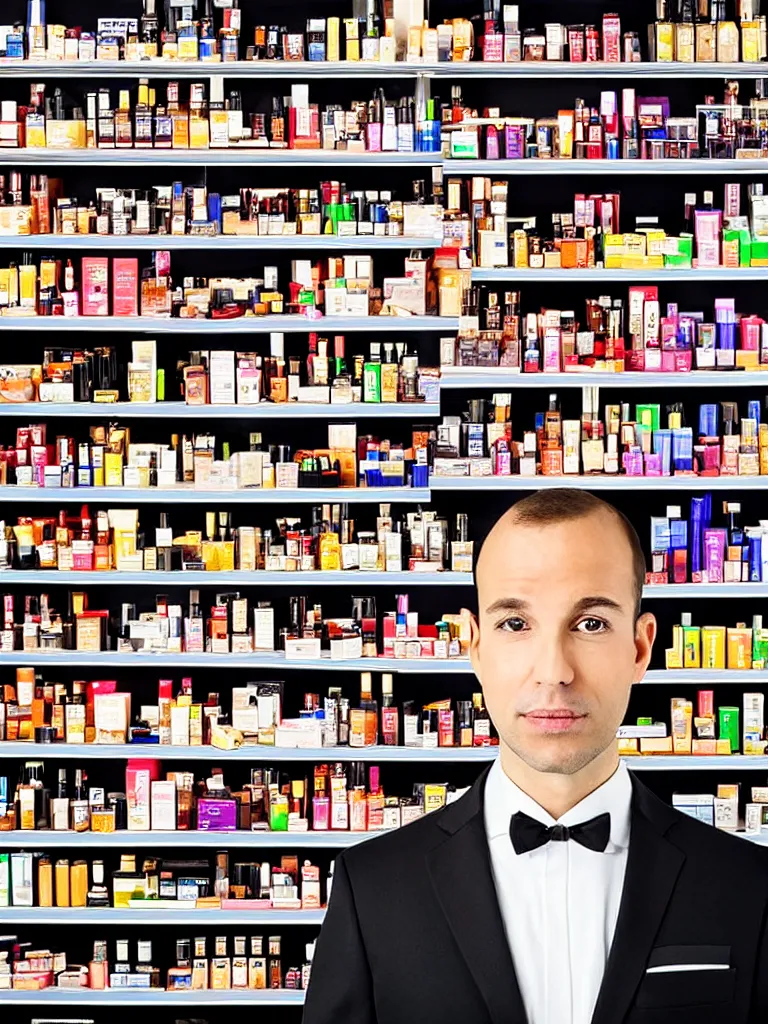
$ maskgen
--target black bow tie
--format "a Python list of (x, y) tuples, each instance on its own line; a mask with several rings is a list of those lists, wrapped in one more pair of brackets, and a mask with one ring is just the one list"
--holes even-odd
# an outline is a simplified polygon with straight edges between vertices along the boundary
[(610, 813), (603, 813), (585, 822), (571, 826), (567, 826), (559, 824), (549, 827), (522, 812), (518, 812), (512, 815), (510, 825), (510, 837), (516, 854), (526, 853), (545, 845), (551, 841), (566, 841), (571, 839), (588, 849), (601, 853), (605, 851), (610, 837)]

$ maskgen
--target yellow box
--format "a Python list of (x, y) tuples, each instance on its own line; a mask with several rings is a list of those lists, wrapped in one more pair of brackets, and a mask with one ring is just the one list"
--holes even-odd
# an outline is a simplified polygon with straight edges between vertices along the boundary
[(680, 625), (673, 625), (672, 646), (665, 651), (665, 667), (668, 669), (683, 669), (683, 653), (684, 649), (683, 644), (683, 627)]
[(86, 148), (86, 120), (73, 120), (65, 121), (47, 120), (45, 129), (46, 137), (45, 145), (49, 148), (66, 149)]
[(657, 62), (673, 62), (675, 58), (674, 40), (675, 30), (674, 24), (670, 23), (656, 23), (656, 58)]
[(726, 628), (721, 626), (702, 627), (701, 633), (702, 643), (702, 669), (726, 669)]
[(617, 742), (618, 748), (618, 752), (620, 756), (631, 756), (639, 754), (639, 742), (637, 738), (618, 738)]
[(679, 698), (672, 698), (671, 703), (671, 731), (673, 742), (673, 753), (678, 754), (690, 754), (692, 749), (692, 730), (693, 708), (692, 702)]
[(104, 475), (105, 485), (108, 487), (112, 486), (119, 487), (123, 487), (123, 457), (120, 453), (104, 452)]
[(640, 738), (640, 754), (672, 754), (673, 750), (673, 739), (672, 736), (662, 737)]

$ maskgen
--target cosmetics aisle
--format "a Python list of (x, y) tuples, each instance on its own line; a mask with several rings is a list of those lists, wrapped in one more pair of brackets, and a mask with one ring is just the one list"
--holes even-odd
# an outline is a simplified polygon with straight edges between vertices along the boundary
[(254, 1019), (297, 1021), (339, 850), (442, 807), (496, 755), (496, 737), (466, 659), (474, 543), (508, 503), (540, 486), (596, 488), (631, 517), (647, 549), (646, 601), (661, 623), (657, 652), (617, 739), (622, 755), (664, 799), (747, 842), (768, 842), (768, 759), (763, 705), (768, 681), (768, 522), (762, 496), (768, 471), (768, 312), (761, 285), (768, 277), (766, 18), (753, 0), (550, 0), (518, 5), (440, 0), (314, 0), (310, 3), (7, 0), (0, 17), (0, 917), (0, 1008), (16, 1022), (123, 1023), (140, 1011), (155, 1023)]

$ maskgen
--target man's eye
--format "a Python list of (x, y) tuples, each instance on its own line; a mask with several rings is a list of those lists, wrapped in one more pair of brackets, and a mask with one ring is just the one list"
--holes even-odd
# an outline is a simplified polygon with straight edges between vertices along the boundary
[(517, 617), (512, 617), (502, 621), (498, 627), (501, 631), (517, 633), (523, 631), (527, 627), (524, 619)]
[(590, 617), (582, 620), (578, 623), (576, 628), (581, 632), (593, 634), (606, 631), (608, 627), (606, 622), (598, 618)]

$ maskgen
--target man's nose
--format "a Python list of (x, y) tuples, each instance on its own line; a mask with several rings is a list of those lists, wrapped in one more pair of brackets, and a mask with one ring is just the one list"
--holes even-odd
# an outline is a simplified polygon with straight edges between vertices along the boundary
[(543, 633), (538, 647), (535, 668), (536, 682), (540, 685), (558, 686), (572, 684), (575, 675), (573, 662), (569, 652), (566, 639), (559, 633), (553, 631)]

